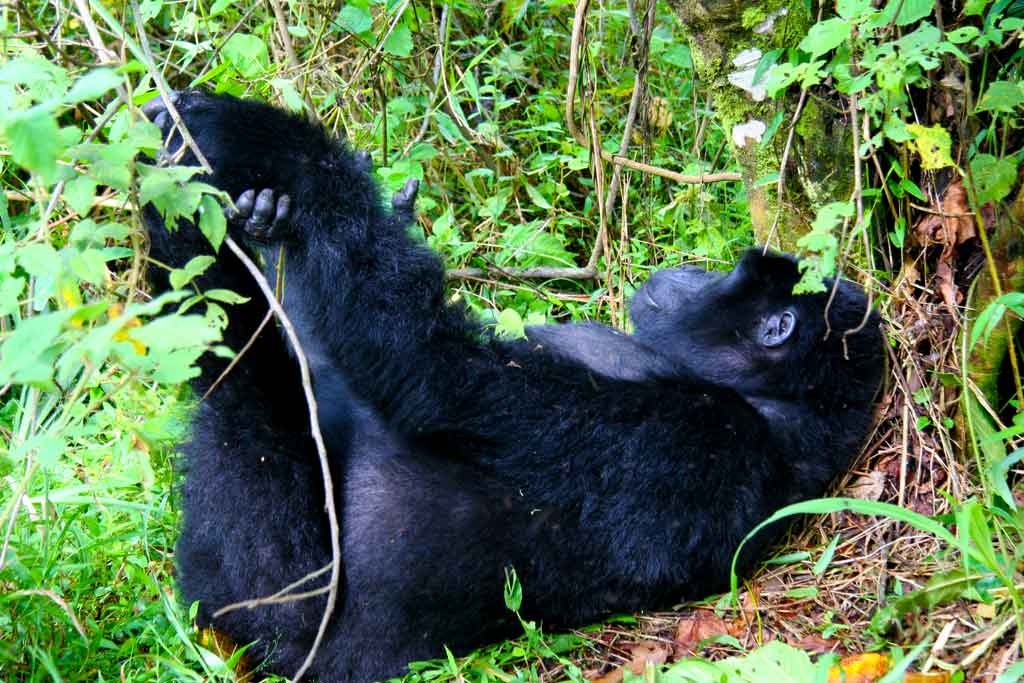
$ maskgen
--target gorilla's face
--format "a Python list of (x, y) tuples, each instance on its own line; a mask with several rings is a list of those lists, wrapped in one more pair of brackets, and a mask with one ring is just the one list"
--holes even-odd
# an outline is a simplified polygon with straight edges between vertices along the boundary
[[(657, 272), (634, 294), (629, 307), (637, 338), (703, 379), (733, 387), (745, 394), (776, 393), (798, 375), (792, 369), (823, 351), (828, 294), (792, 295), (792, 289), (801, 276), (795, 258), (752, 249), (747, 251), (734, 270), (728, 273), (709, 272), (697, 267), (680, 267)], [(853, 283), (842, 281), (827, 314), (835, 338), (858, 325), (868, 305), (862, 290)], [(863, 333), (877, 338), (877, 326)]]

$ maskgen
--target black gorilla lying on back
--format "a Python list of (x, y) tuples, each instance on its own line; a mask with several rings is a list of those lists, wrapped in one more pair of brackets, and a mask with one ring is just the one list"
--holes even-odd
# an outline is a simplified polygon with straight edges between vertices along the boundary
[[(406, 234), (416, 188), (409, 184), (390, 209), (383, 207), (365, 155), (355, 155), (316, 126), (264, 104), (191, 92), (176, 94), (176, 105), (214, 170), (210, 181), (239, 199), (232, 229), (264, 258), (272, 283), (274, 264), (283, 259), (284, 303), (309, 358), (337, 489), (335, 502), (342, 522), (343, 594), (313, 671), (321, 680), (363, 682), (401, 674), (407, 661), (442, 656), (444, 644), (457, 653), (516, 631), (502, 596), (505, 568), (514, 567), (524, 586), (523, 615), (551, 626), (580, 626), (610, 613), (663, 607), (726, 587), (732, 553), (751, 528), (783, 505), (822, 494), (830, 479), (849, 465), (868, 429), (884, 360), (877, 317), (842, 341), (861, 321), (867, 302), (859, 287), (842, 281), (826, 316), (826, 295), (791, 296), (799, 272), (792, 258), (749, 251), (729, 275), (681, 267), (654, 274), (632, 299), (633, 336), (591, 324), (529, 328), (527, 341), (494, 340), (459, 306), (447, 303), (440, 259)], [(200, 600), (200, 622), (213, 624), (243, 643), (259, 639), (255, 653), (271, 657), (273, 670), (292, 674), (309, 648), (323, 607), (323, 597), (211, 617), (227, 603), (269, 594), (330, 562), (330, 547), (320, 476), (296, 366), (280, 334), (268, 328), (197, 412), (191, 441), (185, 446), (184, 525), (177, 549), (180, 588), (186, 601)], [(225, 341), (237, 350), (247, 341), (267, 311), (263, 298), (237, 260), (227, 253), (204, 277), (203, 287), (229, 287), (251, 299), (232, 310)], [(191, 224), (169, 233), (151, 206), (146, 213), (156, 259), (177, 266), (210, 249)], [(202, 393), (225, 365), (209, 357), (195, 386)], [(145, 110), (166, 131), (170, 120), (158, 101)], [(771, 539), (762, 533), (742, 561), (747, 567)]]

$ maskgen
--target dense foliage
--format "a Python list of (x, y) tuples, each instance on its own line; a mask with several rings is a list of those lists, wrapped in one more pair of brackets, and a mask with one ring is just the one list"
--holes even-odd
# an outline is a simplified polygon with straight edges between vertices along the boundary
[[(821, 680), (828, 675), (833, 655), (814, 659), (804, 651), (878, 654), (892, 681), (913, 665), (958, 680), (1021, 680), (1024, 546), (1020, 326), (1024, 310), (1020, 178), (1024, 8), (1018, 0), (772, 2), (743, 11), (744, 27), (803, 15), (811, 29), (762, 54), (751, 77), (772, 96), (760, 146), (824, 117), (854, 131), (835, 173), (849, 178), (849, 196), (822, 196), (801, 172), (822, 163), (809, 147), (749, 182), (677, 183), (676, 176), (735, 170), (733, 131), (722, 125), (711, 84), (698, 79), (690, 29), (667, 8), (626, 1), (595, 6), (561, 0), (508, 0), (492, 3), (361, 0), (344, 3), (74, 2), (17, 2), (0, 9), (0, 400), (0, 672), (4, 680), (231, 680), (239, 657), (196, 631), (174, 594), (173, 543), (178, 522), (171, 446), (185, 436), (192, 397), (180, 388), (201, 353), (232, 353), (217, 345), (235, 293), (197, 290), (193, 281), (211, 262), (200, 258), (170, 275), (175, 291), (152, 299), (146, 290), (147, 242), (137, 207), (150, 201), (170, 216), (195, 214), (215, 245), (225, 236), (218, 192), (193, 178), (195, 170), (152, 165), (162, 140), (137, 108), (164, 88), (198, 87), (268, 100), (308, 114), (371, 154), (384, 189), (397, 191), (409, 176), (421, 179), (418, 231), (449, 263), (453, 291), (505, 334), (519, 335), (527, 322), (593, 319), (625, 324), (624, 301), (650, 270), (682, 262), (727, 263), (753, 241), (748, 198), (758, 187), (805, 193), (815, 213), (798, 242), (807, 258), (806, 289), (842, 267), (869, 286), (887, 321), (893, 365), (876, 435), (843, 500), (813, 503), (789, 512), (833, 512), (804, 531), (745, 590), (684, 613), (641, 619), (624, 616), (583, 634), (551, 636), (524, 622), (525, 638), (458, 659), (414, 665), (422, 679), (523, 680), (646, 674), (675, 681)], [(647, 164), (639, 171), (596, 160), (599, 150)], [(583, 27), (580, 69), (569, 71), (574, 31)], [(510, 578), (505, 597), (512, 610), (528, 587)], [(573, 93), (574, 121), (566, 121), (567, 91)]]

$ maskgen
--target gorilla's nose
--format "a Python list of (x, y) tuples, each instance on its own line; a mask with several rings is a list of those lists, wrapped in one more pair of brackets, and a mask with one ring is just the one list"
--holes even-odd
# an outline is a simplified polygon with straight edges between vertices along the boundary
[[(159, 114), (166, 111), (166, 105), (162, 95), (158, 95), (148, 101), (141, 107), (141, 111), (150, 121), (154, 121)], [(179, 94), (175, 91), (168, 91), (168, 98), (172, 104), (176, 104), (179, 98)]]

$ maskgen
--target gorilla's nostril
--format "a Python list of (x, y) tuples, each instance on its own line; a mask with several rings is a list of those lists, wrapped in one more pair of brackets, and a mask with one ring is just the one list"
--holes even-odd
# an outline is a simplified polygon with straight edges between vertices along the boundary
[[(166, 106), (162, 97), (158, 95), (147, 102), (141, 107), (141, 111), (149, 120), (153, 121), (157, 115), (166, 110)], [(172, 104), (176, 104), (179, 98), (178, 92), (173, 91), (169, 91), (168, 96)]]

